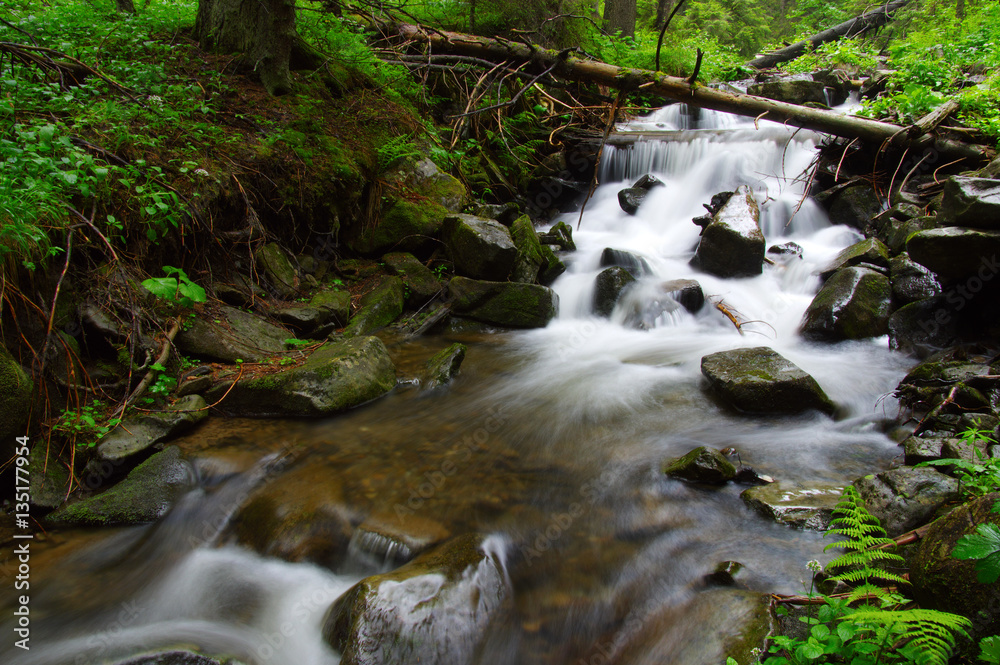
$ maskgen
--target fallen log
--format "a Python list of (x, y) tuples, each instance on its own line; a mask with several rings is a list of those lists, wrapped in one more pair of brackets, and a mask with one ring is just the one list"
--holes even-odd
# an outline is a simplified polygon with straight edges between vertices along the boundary
[(797, 105), (756, 96), (710, 88), (684, 79), (646, 70), (623, 68), (592, 60), (581, 59), (569, 51), (555, 51), (528, 44), (446, 31), (428, 31), (411, 24), (397, 24), (391, 28), (398, 35), (412, 42), (429, 44), (435, 53), (444, 53), (517, 63), (529, 63), (538, 71), (551, 70), (552, 74), (566, 79), (597, 84), (626, 91), (640, 90), (672, 101), (689, 103), (704, 108), (782, 123), (848, 138), (854, 138), (880, 146), (888, 144), (901, 149), (930, 149), (954, 159), (965, 158), (973, 165), (990, 160), (995, 152), (985, 146), (936, 137), (930, 133), (914, 137), (905, 127), (860, 117), (848, 116), (832, 111)]
[(795, 59), (814, 49), (824, 43), (834, 41), (843, 37), (853, 37), (875, 28), (880, 27), (890, 21), (894, 12), (908, 4), (911, 0), (894, 0), (875, 9), (853, 18), (791, 45), (767, 54), (759, 56), (746, 64), (756, 69), (765, 69)]

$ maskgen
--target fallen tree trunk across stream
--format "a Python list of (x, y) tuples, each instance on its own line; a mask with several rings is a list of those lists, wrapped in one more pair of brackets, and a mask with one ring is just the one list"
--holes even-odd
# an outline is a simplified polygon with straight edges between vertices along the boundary
[(688, 103), (704, 108), (782, 123), (848, 138), (857, 139), (881, 146), (887, 145), (918, 150), (932, 149), (951, 159), (965, 158), (972, 167), (993, 157), (995, 151), (985, 146), (942, 138), (889, 123), (841, 114), (834, 111), (803, 106), (745, 94), (714, 89), (685, 79), (647, 70), (623, 68), (596, 61), (579, 58), (568, 50), (559, 52), (523, 43), (446, 31), (430, 30), (411, 24), (395, 24), (391, 30), (409, 41), (427, 44), (433, 53), (469, 56), (494, 61), (520, 64), (529, 63), (539, 71), (571, 80), (594, 83), (625, 91), (642, 91), (671, 101)]

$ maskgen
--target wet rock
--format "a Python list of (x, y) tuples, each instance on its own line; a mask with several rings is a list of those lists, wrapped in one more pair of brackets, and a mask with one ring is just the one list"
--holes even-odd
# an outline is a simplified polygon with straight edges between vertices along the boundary
[(748, 187), (742, 186), (714, 216), (712, 222), (705, 227), (691, 264), (695, 268), (723, 278), (749, 277), (761, 274), (766, 243), (759, 225), (759, 209), (751, 191)]
[(572, 238), (572, 228), (564, 222), (558, 222), (547, 232), (539, 235), (539, 239), (542, 244), (558, 246), (563, 251), (576, 251), (576, 245)]
[(677, 311), (682, 308), (693, 314), (698, 312), (704, 306), (705, 296), (699, 283), (694, 280), (679, 279), (668, 281), (651, 288), (647, 285), (629, 293), (624, 301), (626, 309), (623, 325), (637, 329), (646, 330), (654, 328), (663, 315)]
[[(229, 414), (252, 417), (283, 416), (301, 416), (316, 417), (328, 415), (351, 408), (381, 396), (395, 387), (396, 382), (394, 366), (383, 343), (376, 337), (358, 336), (341, 341), (328, 343), (313, 353), (303, 364), (270, 374), (238, 381), (218, 408)], [(232, 385), (224, 382), (215, 386), (205, 397), (214, 404)]]
[(667, 293), (683, 307), (691, 313), (696, 313), (701, 310), (705, 303), (705, 296), (701, 286), (697, 281), (688, 279), (678, 279), (665, 282), (659, 288)]
[(713, 448), (702, 446), (693, 450), (681, 457), (668, 462), (663, 467), (663, 473), (669, 476), (703, 484), (722, 485), (736, 478), (737, 468), (719, 451)]
[(338, 290), (322, 291), (315, 294), (307, 304), (281, 308), (274, 312), (277, 319), (307, 337), (319, 338), (325, 336), (334, 330), (347, 324), (349, 315), (350, 303), (350, 295), (347, 291)]
[(839, 270), (824, 284), (806, 311), (800, 330), (801, 334), (808, 339), (820, 341), (834, 341), (879, 336), (887, 333), (890, 313), (890, 287), (888, 277), (871, 269), (860, 267), (851, 267)]
[(904, 463), (908, 466), (914, 466), (922, 462), (934, 460), (938, 459), (942, 457), (942, 450), (946, 439), (941, 437), (919, 436), (909, 436), (902, 444), (904, 451)]
[(350, 509), (338, 479), (321, 466), (304, 467), (300, 466), (281, 475), (258, 487), (234, 516), (230, 528), (237, 542), (263, 555), (293, 562), (309, 562), (335, 569), (341, 566), (347, 559), (354, 525), (359, 518)]
[(767, 249), (767, 254), (774, 260), (781, 262), (786, 262), (791, 259), (801, 259), (803, 256), (803, 248), (798, 244), (794, 242), (787, 242), (785, 243), (773, 245)]
[(452, 535), (446, 527), (435, 520), (415, 514), (378, 513), (367, 518), (355, 530), (350, 543), (350, 551), (353, 558), (379, 567), (389, 565), (394, 567), (412, 560), (416, 556), (445, 541)]
[(389, 177), (390, 182), (401, 184), (416, 193), (442, 206), (450, 212), (457, 212), (463, 209), (470, 199), (467, 189), (458, 179), (448, 173), (442, 172), (430, 158), (425, 158), (414, 162), (406, 164), (395, 173)]
[(643, 176), (638, 180), (629, 188), (623, 189), (618, 192), (618, 199), (621, 209), (630, 215), (634, 215), (649, 193), (652, 188), (666, 186), (663, 182), (654, 176), (648, 174)]
[(23, 368), (17, 363), (4, 346), (0, 345), (0, 452), (5, 460), (13, 457), (15, 438), (28, 435), (27, 426), (32, 404), (33, 383)]
[(453, 539), (392, 572), (366, 578), (353, 587), (331, 606), (323, 622), (323, 636), (330, 645), (341, 653), (343, 665), (393, 665), (399, 663), (435, 663), (439, 665), (463, 665), (472, 661), (489, 626), (508, 610), (510, 594), (501, 565), (493, 553), (484, 549), (481, 537), (470, 534)]
[(181, 398), (161, 412), (145, 413), (127, 418), (98, 441), (96, 451), (96, 463), (104, 462), (121, 463), (130, 458), (134, 458), (147, 451), (153, 446), (173, 438), (190, 429), (208, 417), (207, 402), (198, 394)]
[(413, 309), (419, 308), (444, 291), (444, 285), (429, 269), (414, 256), (408, 253), (391, 253), (381, 257), (388, 269), (402, 280), (407, 291), (406, 296), (406, 306)]
[(808, 486), (784, 482), (777, 482), (772, 484), (752, 487), (742, 492), (740, 496), (746, 505), (762, 515), (779, 523), (796, 528), (824, 531), (829, 527), (834, 508), (840, 499), (844, 486), (831, 483), (813, 483)]
[(543, 285), (547, 286), (552, 284), (556, 278), (563, 274), (567, 270), (567, 266), (555, 253), (550, 245), (541, 245), (541, 251), (544, 262), (538, 276), (538, 282)]
[(413, 253), (419, 255), (432, 251), (438, 244), (434, 239), (441, 229), (445, 217), (450, 214), (448, 209), (438, 203), (425, 199), (414, 201), (398, 198), (381, 216), (380, 220), (374, 226), (358, 224), (353, 232), (345, 238), (345, 245), (351, 250), (366, 256), (380, 256), (388, 252), (396, 251)]
[(210, 389), (214, 383), (213, 379), (209, 376), (190, 376), (182, 378), (177, 388), (176, 393), (177, 397), (186, 397), (192, 395), (199, 395)]
[(513, 242), (517, 249), (517, 258), (510, 276), (512, 281), (527, 283), (535, 283), (541, 269), (547, 262), (547, 258), (543, 253), (543, 247), (528, 215), (522, 215), (511, 224), (510, 231)]
[(442, 230), (442, 239), (447, 247), (455, 266), (456, 273), (476, 279), (502, 281), (508, 278), (519, 254), (509, 230), (497, 221), (468, 215), (453, 215), (446, 218)]
[(505, 226), (510, 226), (514, 220), (521, 216), (522, 212), (517, 203), (513, 202), (508, 202), (503, 204), (481, 204), (474, 207), (472, 214), (479, 217), (496, 220)]
[(716, 565), (714, 570), (703, 578), (706, 585), (729, 587), (747, 587), (743, 580), (747, 576), (746, 567), (741, 563), (734, 561), (723, 561)]
[(701, 367), (703, 375), (708, 379), (708, 387), (725, 402), (739, 411), (751, 413), (796, 413), (812, 409), (816, 409), (829, 414), (834, 412), (835, 407), (813, 378), (779, 354), (767, 347), (754, 347), (714, 353), (702, 358)]
[(746, 89), (749, 94), (800, 105), (809, 102), (827, 105), (826, 86), (822, 82), (811, 80), (779, 80), (753, 84)]
[(880, 240), (872, 238), (863, 240), (848, 247), (842, 251), (824, 268), (820, 272), (823, 279), (827, 279), (837, 271), (843, 268), (862, 265), (882, 269), (883, 272), (887, 272), (890, 264), (888, 249)]
[(605, 269), (598, 274), (595, 280), (595, 289), (593, 299), (593, 310), (598, 316), (609, 317), (624, 290), (636, 281), (632, 274), (625, 267), (614, 266)]
[(271, 289), (279, 298), (284, 299), (294, 294), (298, 289), (299, 281), (296, 269), (289, 258), (277, 243), (269, 243), (257, 250), (254, 255), (255, 261), (266, 277)]
[(975, 533), (978, 525), (990, 523), (1000, 527), (1000, 514), (991, 511), (992, 506), (1000, 499), (1000, 494), (992, 493), (960, 506), (932, 524), (924, 536), (910, 567), (913, 597), (924, 607), (960, 614), (974, 619), (971, 635), (974, 640), (1000, 633), (1000, 584), (985, 584), (978, 581), (974, 560), (957, 560), (952, 556), (957, 542), (961, 537)]
[(941, 286), (932, 272), (923, 266), (911, 260), (908, 254), (903, 253), (890, 260), (890, 282), (893, 298), (899, 304), (906, 304), (941, 295)]
[(993, 230), (1000, 230), (1000, 181), (995, 179), (960, 176), (952, 176), (945, 181), (942, 200), (938, 216), (942, 225)]
[(519, 283), (481, 281), (456, 276), (449, 283), (449, 291), (453, 299), (452, 309), (454, 313), (486, 323), (519, 328), (544, 327), (558, 312), (558, 296), (550, 289), (544, 286)]
[(190, 326), (178, 334), (176, 342), (182, 354), (197, 358), (231, 364), (238, 361), (251, 362), (260, 362), (272, 355), (283, 352), (285, 348), (284, 340), (292, 336), (288, 331), (265, 321), (256, 316), (228, 306), (220, 306), (218, 317), (206, 313), (189, 320)]
[(1000, 231), (990, 231), (961, 227), (945, 227), (921, 231), (909, 237), (906, 243), (906, 249), (911, 259), (931, 270), (943, 279), (957, 279), (976, 276), (980, 280), (992, 279), (1000, 269)]
[(54, 508), (62, 504), (69, 489), (70, 478), (66, 467), (60, 459), (54, 446), (47, 452), (48, 447), (44, 441), (38, 441), (30, 450), (28, 467), (30, 499), (32, 505), (43, 508)]
[(777, 625), (769, 609), (769, 599), (767, 595), (740, 589), (712, 588), (697, 594), (687, 605), (670, 607), (643, 618), (642, 624), (633, 634), (627, 643), (610, 659), (598, 651), (582, 662), (613, 662), (617, 665), (716, 665), (732, 657), (739, 663), (758, 662), (755, 650), (764, 650), (765, 641)]
[(241, 661), (226, 657), (219, 659), (208, 657), (191, 651), (181, 650), (171, 650), (150, 654), (146, 654), (119, 661), (114, 661), (113, 665), (242, 665)]
[(371, 289), (361, 297), (359, 310), (350, 321), (344, 331), (345, 336), (368, 335), (389, 325), (402, 314), (404, 305), (404, 292), (402, 279), (396, 277), (383, 276), (375, 282)]
[(467, 349), (466, 345), (459, 343), (453, 343), (435, 355), (427, 362), (421, 382), (422, 390), (432, 390), (447, 385), (458, 374), (460, 366), (464, 360)]
[(609, 267), (621, 267), (628, 271), (632, 277), (637, 278), (650, 274), (653, 272), (646, 259), (629, 251), (610, 248), (605, 248), (602, 252), (600, 263), (600, 267), (604, 268)]
[(131, 471), (126, 478), (102, 493), (67, 505), (50, 514), (46, 519), (50, 524), (65, 525), (91, 525), (140, 524), (154, 521), (166, 514), (175, 501), (195, 484), (195, 474), (189, 463), (181, 457), (179, 448), (170, 446), (157, 453)]
[(907, 242), (910, 237), (922, 231), (939, 228), (935, 216), (921, 216), (894, 223), (890, 227), (882, 236), (893, 255), (906, 251)]
[(958, 481), (932, 468), (901, 467), (858, 479), (853, 483), (871, 513), (880, 520), (882, 526), (890, 537), (895, 537), (926, 522), (947, 502), (959, 498)]
[(883, 203), (870, 183), (862, 181), (856, 184), (841, 188), (821, 202), (828, 212), (831, 223), (836, 224), (843, 224), (859, 230), (864, 230), (872, 218), (883, 209)]
[(908, 304), (895, 311), (890, 317), (887, 325), (889, 334), (890, 348), (915, 355), (922, 358), (957, 342), (959, 335), (958, 321), (953, 309), (942, 295)]

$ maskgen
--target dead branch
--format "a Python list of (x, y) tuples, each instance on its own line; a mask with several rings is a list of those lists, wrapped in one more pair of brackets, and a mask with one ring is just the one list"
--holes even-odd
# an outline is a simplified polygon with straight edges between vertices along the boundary
[(735, 312), (727, 306), (721, 298), (714, 303), (716, 309), (725, 315), (733, 324), (741, 335), (745, 335), (742, 327), (745, 323), (740, 321)]
[[(162, 349), (154, 364), (162, 367), (168, 360), (173, 346), (173, 342), (180, 329), (180, 322), (179, 318), (175, 318), (168, 332)], [(118, 417), (122, 417), (126, 408), (142, 395), (155, 378), (158, 370), (151, 368), (146, 374), (138, 386), (126, 400), (121, 405)]]
[(577, 225), (578, 230), (580, 227), (587, 203), (597, 188), (600, 163), (604, 148), (614, 124), (618, 107), (624, 96), (623, 92), (620, 90), (609, 110), (609, 114), (601, 144), (596, 156), (594, 170), (587, 195), (582, 203)]

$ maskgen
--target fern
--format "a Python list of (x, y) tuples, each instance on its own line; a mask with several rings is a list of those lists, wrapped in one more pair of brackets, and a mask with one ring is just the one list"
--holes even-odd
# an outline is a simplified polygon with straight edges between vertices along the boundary
[(835, 517), (826, 533), (844, 536), (845, 540), (826, 545), (824, 551), (837, 547), (848, 551), (827, 563), (827, 571), (840, 571), (829, 579), (855, 585), (848, 599), (849, 603), (864, 598), (876, 598), (884, 605), (899, 602), (899, 598), (885, 591), (883, 584), (904, 584), (908, 582), (900, 575), (875, 567), (880, 563), (904, 564), (903, 557), (882, 548), (894, 545), (894, 541), (888, 538), (878, 519), (869, 512), (856, 488), (850, 486), (845, 489), (840, 502), (834, 508)]
[(911, 659), (919, 665), (946, 665), (955, 646), (956, 633), (968, 637), (967, 629), (973, 624), (965, 616), (925, 609), (889, 610), (863, 606), (841, 620), (852, 622), (860, 635), (874, 638), (867, 641), (890, 646), (906, 658)]

